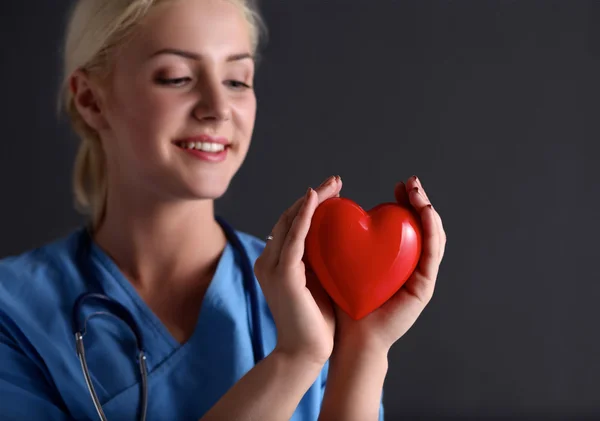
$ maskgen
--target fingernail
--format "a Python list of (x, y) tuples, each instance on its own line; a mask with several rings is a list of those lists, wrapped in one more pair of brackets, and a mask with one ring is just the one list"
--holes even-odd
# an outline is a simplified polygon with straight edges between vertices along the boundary
[(306, 196), (304, 196), (308, 199), (309, 198), (312, 191), (312, 189), (313, 188), (309, 187), (306, 193)]
[(335, 178), (335, 176), (331, 176), (325, 180), (319, 187), (323, 187), (328, 185), (332, 183), (332, 182)]

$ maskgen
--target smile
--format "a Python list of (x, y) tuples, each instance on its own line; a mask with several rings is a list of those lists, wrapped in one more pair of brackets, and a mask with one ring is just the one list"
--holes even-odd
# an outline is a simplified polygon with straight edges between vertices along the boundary
[(195, 150), (207, 152), (211, 152), (216, 153), (224, 151), (228, 146), (220, 143), (206, 142), (191, 142), (184, 141), (175, 143), (179, 147), (185, 149)]

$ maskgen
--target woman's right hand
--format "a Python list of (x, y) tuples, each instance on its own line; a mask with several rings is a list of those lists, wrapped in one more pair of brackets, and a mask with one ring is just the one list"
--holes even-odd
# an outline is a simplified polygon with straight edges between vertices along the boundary
[(315, 190), (309, 189), (306, 195), (284, 212), (274, 227), (271, 234), (273, 238), (267, 242), (265, 249), (255, 262), (254, 270), (274, 319), (277, 330), (277, 344), (274, 350), (294, 358), (299, 358), (319, 364), (324, 364), (330, 356), (333, 348), (333, 340), (335, 329), (335, 316), (329, 299), (320, 285), (310, 285), (311, 277), (307, 285), (306, 267), (303, 261), (305, 240), (311, 224), (312, 217), (317, 206), (325, 200), (339, 195), (342, 185), (340, 177), (331, 177)]

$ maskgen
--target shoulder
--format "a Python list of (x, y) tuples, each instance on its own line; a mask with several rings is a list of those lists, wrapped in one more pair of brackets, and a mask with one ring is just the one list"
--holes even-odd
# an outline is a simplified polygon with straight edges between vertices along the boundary
[(62, 237), (27, 251), (0, 259), (0, 313), (12, 319), (22, 316), (27, 317), (28, 312), (51, 316), (61, 304), (61, 299), (71, 299), (67, 295), (75, 293), (72, 283), (78, 272), (75, 259), (77, 247), (77, 240), (80, 230), (76, 230)]
[(55, 275), (62, 270), (71, 262), (73, 262), (77, 246), (76, 238), (81, 230), (76, 230), (63, 237), (54, 240), (43, 245), (23, 252), (19, 254), (11, 255), (0, 259), (0, 288), (5, 289), (10, 289), (18, 286), (16, 283), (18, 279), (25, 282), (34, 282), (40, 280), (45, 280), (50, 276)]

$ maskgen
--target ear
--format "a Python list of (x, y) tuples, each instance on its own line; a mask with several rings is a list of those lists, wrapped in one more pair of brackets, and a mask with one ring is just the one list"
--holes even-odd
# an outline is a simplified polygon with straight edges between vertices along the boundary
[(96, 80), (92, 79), (87, 72), (79, 69), (72, 74), (69, 82), (71, 92), (73, 96), (74, 104), (79, 113), (87, 124), (98, 132), (104, 129), (108, 126), (104, 113), (105, 112), (101, 96), (101, 91)]

